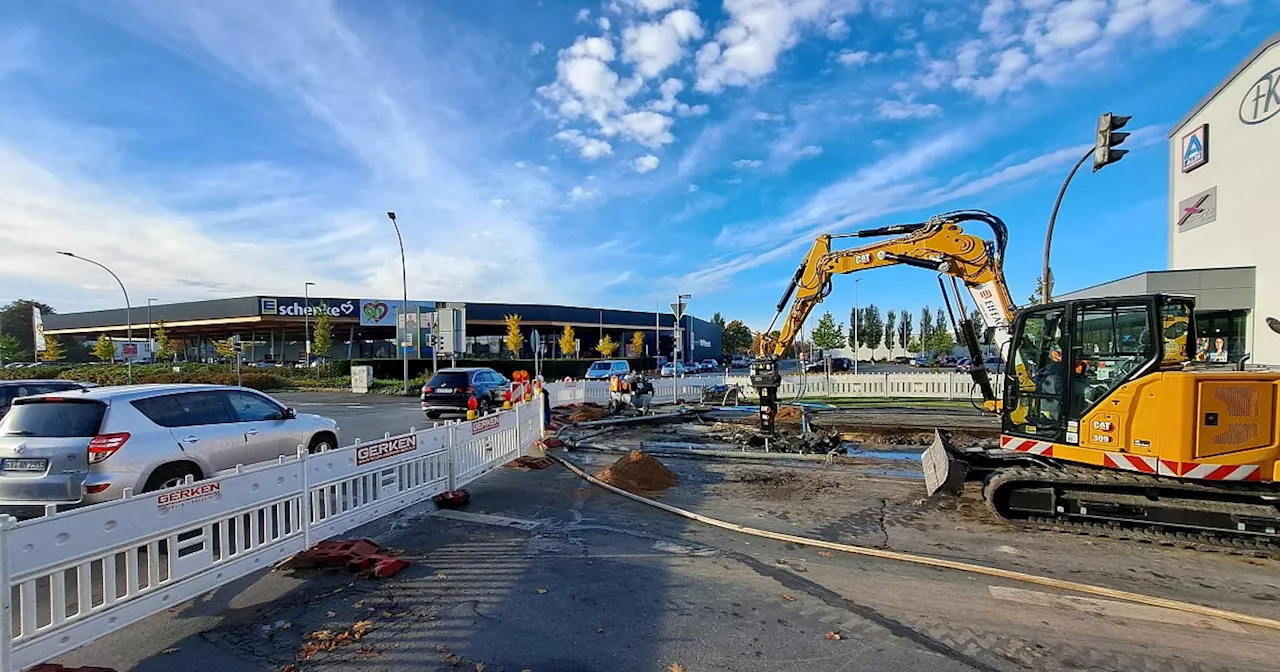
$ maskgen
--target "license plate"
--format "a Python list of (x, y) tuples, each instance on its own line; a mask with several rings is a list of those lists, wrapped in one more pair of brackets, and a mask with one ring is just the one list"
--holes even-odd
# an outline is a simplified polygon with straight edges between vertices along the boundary
[(47, 460), (42, 458), (6, 458), (0, 461), (0, 469), (5, 471), (28, 472), (44, 472), (47, 468)]
[(455, 391), (453, 388), (442, 387), (437, 389), (437, 392), (444, 394), (449, 394)]

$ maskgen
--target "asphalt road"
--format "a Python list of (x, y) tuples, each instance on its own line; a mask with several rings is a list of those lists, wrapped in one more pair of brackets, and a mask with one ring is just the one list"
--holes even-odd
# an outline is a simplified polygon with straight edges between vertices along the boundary
[(341, 445), (351, 445), (356, 438), (367, 441), (383, 437), (388, 432), (394, 435), (408, 432), (413, 428), (424, 428), (431, 424), (420, 409), (418, 399), (387, 395), (315, 392), (272, 393), (274, 398), (294, 408), (300, 413), (309, 413), (327, 416), (337, 421), (339, 425)]
[[(678, 664), (689, 672), (980, 670), (1272, 671), (1277, 633), (1156, 609), (1099, 600), (1081, 602), (1037, 586), (801, 547), (703, 526), (601, 490), (557, 466), (543, 470), (500, 469), (470, 486), (473, 501), (461, 511), (436, 514), (420, 506), (352, 531), (348, 538), (371, 538), (414, 562), (391, 580), (357, 581), (338, 571), (263, 572), (171, 609), (58, 659), (66, 666), (99, 665), (125, 670), (215, 669), (228, 672), (295, 669), (557, 672), (654, 672)], [(682, 483), (661, 496), (662, 501), (742, 524), (820, 538), (977, 562), (1271, 616), (1280, 594), (1280, 563), (1011, 528), (986, 519), (984, 507), (968, 498), (942, 506), (922, 505), (919, 480), (870, 477), (851, 468), (764, 467), (669, 459)], [(310, 411), (324, 411), (352, 428), (394, 428), (416, 421), (408, 400), (280, 395)], [(372, 627), (362, 643), (297, 662), (304, 635), (319, 631), (342, 632), (360, 620)], [(593, 472), (616, 458), (578, 451), (570, 457)]]

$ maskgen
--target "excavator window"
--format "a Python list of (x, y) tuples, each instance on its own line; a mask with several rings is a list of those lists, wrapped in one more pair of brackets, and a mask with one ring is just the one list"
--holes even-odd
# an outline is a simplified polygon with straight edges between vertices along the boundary
[(1070, 419), (1076, 420), (1154, 359), (1160, 335), (1151, 333), (1151, 306), (1145, 302), (1137, 305), (1122, 305), (1080, 306), (1075, 311), (1072, 349), (1074, 354), (1070, 390)]
[(1018, 326), (1013, 355), (1012, 375), (1006, 390), (1006, 432), (1050, 440), (1059, 440), (1063, 428), (1064, 394), (1067, 376), (1063, 353), (1063, 324), (1066, 310), (1058, 307), (1023, 315)]

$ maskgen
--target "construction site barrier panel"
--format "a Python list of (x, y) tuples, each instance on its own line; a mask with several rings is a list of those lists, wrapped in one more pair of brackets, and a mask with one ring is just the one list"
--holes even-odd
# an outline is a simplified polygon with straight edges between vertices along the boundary
[[(913, 398), (967, 400), (981, 397), (971, 377), (964, 373), (839, 373), (828, 376), (821, 374), (786, 377), (778, 392), (778, 399), (811, 397)], [(748, 376), (733, 376), (728, 378), (728, 385), (741, 385), (746, 393), (755, 396)], [(992, 373), (990, 377), (996, 397), (1000, 397), (1003, 386), (1003, 375)]]
[(0, 637), (0, 672), (17, 672), (39, 664), (301, 552), (316, 543), (471, 482), (491, 470), (527, 452), (543, 433), (542, 398), (468, 422), (440, 423), (425, 429), (311, 455), (300, 445), (296, 455), (171, 488), (19, 522), (11, 516), (0, 517), (0, 610), (10, 621), (9, 632)]

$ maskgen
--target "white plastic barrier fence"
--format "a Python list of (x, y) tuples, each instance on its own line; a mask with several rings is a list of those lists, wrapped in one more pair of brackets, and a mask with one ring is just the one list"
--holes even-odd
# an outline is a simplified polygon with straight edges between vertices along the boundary
[[(609, 402), (609, 382), (596, 380), (579, 380), (579, 381), (547, 383), (546, 386), (552, 407), (577, 403), (590, 402), (603, 405)], [(696, 402), (700, 400), (704, 388), (722, 383), (721, 379), (699, 378), (669, 379), (650, 379), (654, 386), (654, 403), (674, 403), (678, 401)]]
[(300, 447), (297, 456), (186, 485), (20, 522), (6, 515), (0, 519), (0, 607), (11, 621), (10, 632), (0, 638), (0, 672), (16, 672), (38, 664), (300, 552), (315, 543), (470, 482), (526, 452), (543, 433), (543, 415), (536, 400), (468, 422), (443, 423), (427, 429), (312, 455)]
[[(976, 398), (980, 396), (970, 375), (962, 373), (862, 373), (858, 374), (832, 374), (829, 378), (821, 374), (812, 374), (805, 377), (787, 377), (777, 393), (780, 399), (799, 397), (834, 397), (961, 399)], [(729, 377), (729, 384), (741, 385), (749, 395), (754, 396), (755, 392), (746, 376)], [(990, 374), (995, 394), (998, 398), (1002, 394), (1003, 374)]]

